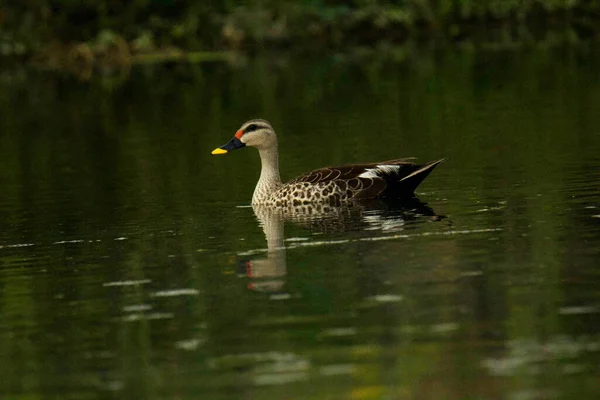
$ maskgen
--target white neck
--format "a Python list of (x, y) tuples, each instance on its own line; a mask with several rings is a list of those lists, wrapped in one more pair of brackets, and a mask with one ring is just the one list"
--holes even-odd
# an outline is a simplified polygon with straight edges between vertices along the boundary
[(259, 152), (261, 160), (261, 173), (252, 198), (252, 204), (260, 204), (265, 202), (273, 192), (277, 190), (281, 185), (281, 181), (279, 171), (277, 146), (276, 146), (265, 149), (259, 149)]

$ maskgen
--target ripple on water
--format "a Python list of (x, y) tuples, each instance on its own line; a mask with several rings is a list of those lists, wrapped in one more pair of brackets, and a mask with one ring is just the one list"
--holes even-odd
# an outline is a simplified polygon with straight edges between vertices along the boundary
[(565, 307), (559, 308), (559, 314), (566, 315), (574, 315), (591, 314), (595, 314), (600, 312), (600, 307), (596, 306), (572, 306), (570, 307)]
[(292, 298), (293, 296), (289, 293), (279, 293), (275, 294), (271, 294), (269, 297), (269, 300), (280, 301), (284, 300), (288, 300)]
[(151, 279), (143, 279), (139, 280), (132, 280), (116, 281), (103, 283), (104, 288), (105, 287), (109, 287), (128, 286), (136, 286), (151, 283)]
[(16, 243), (18, 244), (0, 245), (0, 249), (19, 248), (26, 247), (30, 247), (36, 245), (33, 243)]
[[(383, 241), (409, 239), (424, 237), (439, 236), (453, 236), (477, 234), (498, 232), (502, 232), (503, 228), (484, 228), (482, 229), (470, 229), (429, 232), (375, 236), (362, 237), (354, 239), (313, 240), (299, 240), (288, 242), (285, 248), (289, 250), (298, 248), (328, 246), (359, 242)], [(251, 256), (269, 251), (265, 248), (259, 248), (237, 253), (238, 256)]]
[(248, 368), (251, 371), (252, 383), (257, 386), (273, 386), (289, 384), (308, 380), (314, 372), (324, 376), (335, 376), (352, 374), (356, 369), (354, 365), (350, 363), (328, 364), (317, 367), (312, 365), (311, 361), (296, 354), (292, 353), (266, 352), (268, 353), (253, 353), (231, 354), (209, 360), (208, 365), (213, 369), (219, 370), (244, 369)]
[(132, 313), (139, 312), (148, 311), (152, 309), (152, 306), (148, 304), (136, 304), (134, 305), (124, 306), (123, 309), (124, 312)]
[(190, 339), (178, 341), (174, 343), (175, 348), (188, 351), (191, 351), (195, 350), (201, 346), (206, 342), (206, 339), (202, 339), (195, 338), (191, 339)]
[[(583, 353), (595, 353), (600, 351), (600, 341), (598, 337), (584, 336), (576, 338), (564, 336), (556, 336), (545, 342), (524, 339), (509, 341), (507, 354), (503, 357), (485, 359), (482, 364), (492, 375), (501, 376), (532, 375), (539, 375), (542, 371), (541, 366), (549, 361), (561, 361), (560, 366), (563, 374), (574, 373), (581, 371), (581, 365), (574, 363)], [(566, 361), (573, 360), (573, 362)]]
[(158, 291), (152, 294), (153, 297), (168, 297), (189, 296), (196, 296), (200, 294), (200, 291), (196, 289), (187, 288), (184, 288), (180, 289), (164, 290)]
[(381, 295), (376, 295), (369, 298), (368, 299), (376, 302), (383, 303), (395, 303), (400, 302), (403, 300), (403, 296), (394, 294), (379, 294)]
[(122, 320), (126, 322), (133, 322), (143, 320), (153, 320), (170, 319), (174, 318), (174, 314), (170, 313), (165, 313), (157, 312), (155, 313), (135, 313), (123, 316)]

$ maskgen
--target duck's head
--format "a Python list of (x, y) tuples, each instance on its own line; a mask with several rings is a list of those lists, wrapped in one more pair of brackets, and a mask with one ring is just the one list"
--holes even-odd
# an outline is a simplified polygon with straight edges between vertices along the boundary
[(211, 154), (214, 155), (225, 154), (231, 151), (247, 146), (258, 148), (260, 150), (278, 147), (277, 146), (277, 138), (273, 129), (268, 121), (260, 119), (254, 119), (244, 123), (228, 143), (213, 150)]

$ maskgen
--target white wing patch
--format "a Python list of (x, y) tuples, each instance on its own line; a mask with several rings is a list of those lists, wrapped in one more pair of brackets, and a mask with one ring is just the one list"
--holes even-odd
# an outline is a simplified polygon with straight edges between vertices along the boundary
[(396, 165), (378, 165), (374, 168), (367, 169), (358, 176), (361, 178), (369, 178), (371, 179), (380, 177), (386, 175), (394, 174), (399, 172), (400, 166)]

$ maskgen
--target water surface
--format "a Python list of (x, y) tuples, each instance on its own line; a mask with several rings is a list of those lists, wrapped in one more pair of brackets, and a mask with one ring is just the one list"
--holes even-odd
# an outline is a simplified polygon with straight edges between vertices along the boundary
[[(83, 81), (36, 71), (3, 71), (0, 75), (0, 305), (0, 392), (3, 398), (90, 398), (325, 399), (468, 398), (497, 399), (595, 398), (600, 391), (600, 270), (600, 112), (599, 53), (581, 49), (510, 52), (416, 52), (386, 57), (307, 59), (270, 54), (244, 63), (135, 68), (129, 75)], [(228, 140), (243, 121), (256, 117), (269, 118), (279, 135), (283, 178), (326, 165), (414, 156), (425, 161), (449, 156), (417, 190), (424, 209), (367, 209), (345, 222), (284, 221), (248, 206), (259, 171), (258, 154), (247, 148), (223, 157), (210, 157), (210, 150)]]

